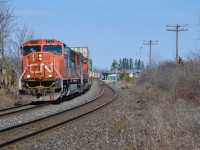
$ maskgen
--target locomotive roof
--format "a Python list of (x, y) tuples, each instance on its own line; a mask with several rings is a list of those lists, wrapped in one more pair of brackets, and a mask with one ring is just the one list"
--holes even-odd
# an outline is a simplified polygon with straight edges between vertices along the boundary
[(66, 44), (55, 39), (36, 39), (34, 40), (29, 40), (23, 44), (21, 45), (35, 44)]

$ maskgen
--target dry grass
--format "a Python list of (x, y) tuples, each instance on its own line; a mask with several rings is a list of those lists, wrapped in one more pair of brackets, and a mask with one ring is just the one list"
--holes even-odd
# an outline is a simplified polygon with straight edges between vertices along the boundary
[[(124, 96), (123, 105), (121, 104), (120, 108), (116, 110), (111, 114), (113, 122), (112, 123), (112, 129), (108, 130), (108, 136), (110, 140), (114, 137), (119, 141), (118, 145), (117, 145), (119, 149), (124, 149), (165, 150), (177, 149), (186, 150), (191, 149), (200, 148), (200, 107), (191, 101), (181, 99), (173, 100), (173, 96), (169, 93), (162, 90), (157, 87), (152, 85), (148, 83), (138, 85), (134, 85), (128, 89), (123, 89), (119, 92)], [(115, 132), (115, 136), (110, 136), (111, 132), (113, 135)]]
[(174, 100), (180, 99), (184, 99), (186, 100), (200, 102), (200, 98), (199, 100), (200, 94), (200, 60), (192, 59), (190, 61), (186, 62), (182, 65), (177, 65), (172, 62), (165, 62), (144, 71), (138, 81), (138, 84), (148, 83), (154, 86), (155, 86), (161, 90), (168, 92), (172, 95)]
[(200, 148), (200, 98), (199, 100), (200, 92), (200, 59), (192, 59), (183, 65), (177, 65), (171, 62), (166, 62), (147, 70), (145, 70), (138, 81), (137, 86), (133, 86), (134, 95), (138, 97), (136, 98), (146, 103), (146, 110), (149, 114), (148, 120), (145, 125), (147, 134), (145, 141), (147, 142), (150, 149), (191, 149)]
[(200, 129), (200, 111), (198, 106), (191, 102), (180, 99), (173, 101), (170, 95), (158, 89), (154, 88), (152, 89), (147, 86), (143, 85), (139, 91), (135, 90), (136, 93), (141, 91), (143, 88), (143, 94), (142, 99), (148, 104), (146, 109), (149, 113), (149, 120), (146, 125), (148, 134), (146, 138), (151, 148), (158, 149), (191, 149), (195, 147), (200, 147), (200, 137), (199, 133)]
[(113, 120), (115, 124), (114, 128), (120, 133), (119, 136), (123, 144), (123, 149), (150, 149), (154, 150), (157, 149), (161, 150), (166, 149), (166, 150), (177, 149), (185, 150), (192, 149), (200, 149), (200, 73), (200, 57), (195, 57), (186, 62), (182, 65), (177, 65), (172, 62), (166, 62), (152, 68), (145, 70), (142, 74), (137, 83), (132, 83), (132, 86), (126, 84), (126, 82), (120, 82), (116, 85), (124, 96), (126, 100), (126, 104), (123, 105), (119, 112), (114, 114), (115, 118)]
[(26, 103), (21, 101), (20, 101), (16, 94), (6, 94), (6, 92), (1, 89), (0, 90), (0, 109), (3, 109), (15, 106), (21, 104)]

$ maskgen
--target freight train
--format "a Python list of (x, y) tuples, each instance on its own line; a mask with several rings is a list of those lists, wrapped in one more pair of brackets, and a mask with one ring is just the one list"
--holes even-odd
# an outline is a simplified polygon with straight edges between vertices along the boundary
[(65, 96), (75, 93), (79, 93), (85, 90), (89, 89), (92, 83), (91, 73), (92, 69), (91, 63), (91, 59), (89, 59), (89, 51), (87, 47), (69, 47), (65, 44), (57, 40), (53, 39), (40, 39), (38, 40), (30, 40), (25, 43), (21, 45), (22, 57), (22, 74), (19, 79), (19, 92), (21, 100), (36, 101), (49, 101), (56, 100)]

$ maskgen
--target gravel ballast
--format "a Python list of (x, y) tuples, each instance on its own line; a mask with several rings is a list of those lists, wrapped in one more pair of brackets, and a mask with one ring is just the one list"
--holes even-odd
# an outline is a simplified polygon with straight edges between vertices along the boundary
[(63, 102), (57, 105), (52, 105), (48, 107), (42, 108), (44, 109), (39, 109), (31, 111), (25, 114), (22, 114), (18, 116), (1, 119), (0, 121), (1, 127), (0, 125), (0, 130), (16, 125), (31, 121), (32, 120), (38, 119), (59, 112), (75, 107), (79, 105), (87, 102), (94, 98), (101, 93), (101, 89), (102, 90), (99, 84), (95, 79), (89, 91), (84, 94), (73, 99), (68, 101)]

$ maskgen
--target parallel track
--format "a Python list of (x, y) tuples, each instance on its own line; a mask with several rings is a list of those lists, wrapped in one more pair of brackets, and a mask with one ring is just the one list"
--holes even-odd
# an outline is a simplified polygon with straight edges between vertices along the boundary
[(82, 117), (86, 115), (99, 109), (108, 104), (113, 100), (114, 100), (117, 95), (115, 91), (110, 87), (107, 85), (103, 83), (101, 83), (101, 85), (103, 89), (102, 93), (95, 98), (91, 101), (80, 106), (55, 114), (36, 120), (9, 128), (5, 129), (0, 132), (0, 148), (13, 143), (24, 139), (40, 133), (54, 128), (59, 126), (70, 122), (74, 120)]
[(20, 109), (20, 108), (31, 104), (29, 102), (28, 104), (20, 105), (16, 106), (3, 109), (0, 110), (0, 114), (3, 114), (9, 111), (14, 111), (16, 109)]
[(44, 103), (46, 104), (39, 105), (35, 105), (27, 104), (19, 106), (6, 109), (1, 110), (0, 113), (0, 118), (3, 117), (5, 117), (9, 115), (19, 115), (19, 113), (23, 113), (22, 112), (31, 110), (39, 108), (50, 104), (51, 103)]
[[(76, 93), (75, 94), (65, 97), (59, 100), (53, 101), (47, 102), (49, 101), (44, 102), (40, 101), (42, 102), (36, 102), (23, 105), (15, 107), (8, 108), (6, 109), (0, 110), (0, 119), (6, 117), (10, 117), (12, 115), (17, 116), (23, 113), (25, 113), (31, 110), (42, 109), (39, 107), (43, 107), (53, 104), (58, 104), (66, 100), (68, 100), (72, 99), (78, 95), (81, 95)], [(43, 104), (40, 104), (41, 103)]]

